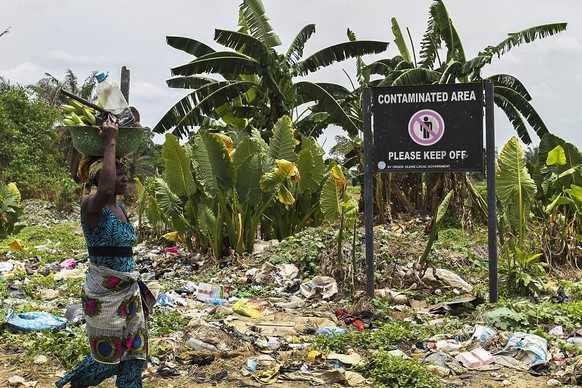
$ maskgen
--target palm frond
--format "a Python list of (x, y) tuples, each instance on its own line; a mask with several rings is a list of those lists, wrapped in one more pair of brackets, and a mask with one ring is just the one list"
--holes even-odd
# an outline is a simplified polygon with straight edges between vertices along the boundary
[(494, 101), (496, 105), (502, 109), (516, 131), (521, 141), (527, 144), (531, 144), (531, 138), (528, 132), (525, 124), (522, 117), (519, 112), (508, 99), (502, 96), (503, 95), (494, 94)]
[(268, 47), (260, 40), (248, 34), (234, 31), (216, 29), (214, 38), (216, 42), (233, 49), (254, 59), (263, 65), (271, 66), (276, 60)]
[(431, 5), (429, 13), (429, 18), (427, 22), (427, 28), (420, 45), (421, 49), (419, 54), (420, 58), (419, 66), (425, 68), (433, 68), (438, 55), (438, 51), (441, 47), (441, 39), (442, 39), (436, 20), (437, 17), (436, 12), (436, 2)]
[(265, 9), (261, 0), (244, 0), (240, 6), (239, 25), (251, 35), (263, 42), (269, 49), (281, 45), (280, 37), (274, 32), (268, 21), (269, 20), (265, 13)]
[(356, 41), (354, 42), (346, 42), (327, 47), (315, 53), (304, 60), (298, 63), (296, 67), (297, 75), (305, 75), (318, 69), (329, 65), (336, 62), (340, 62), (350, 58), (356, 57), (369, 54), (376, 54), (384, 52), (388, 46), (388, 42), (372, 41)]
[(315, 33), (315, 24), (308, 24), (300, 30), (300, 31), (295, 37), (293, 41), (289, 47), (285, 56), (287, 62), (293, 65), (302, 58), (305, 44), (310, 37)]
[(359, 131), (362, 123), (357, 121), (359, 120), (346, 112), (338, 100), (320, 84), (303, 81), (295, 84), (297, 94), (304, 96), (306, 100), (314, 101), (324, 109), (330, 116), (331, 122), (335, 123), (343, 128), (350, 134), (355, 136)]
[(507, 38), (495, 46), (489, 46), (478, 54), (478, 56), (472, 59), (465, 64), (462, 71), (466, 74), (473, 73), (474, 75), (478, 75), (482, 67), (486, 64), (491, 63), (492, 58), (495, 54), (498, 57), (508, 52), (514, 47), (518, 46), (524, 43), (529, 43), (537, 39), (539, 39), (554, 35), (563, 31), (566, 29), (567, 23), (555, 23), (531, 27), (515, 33), (509, 33)]
[(171, 69), (172, 75), (177, 75), (188, 76), (203, 73), (214, 73), (223, 75), (226, 78), (233, 78), (240, 74), (255, 74), (258, 70), (258, 62), (252, 58), (245, 55), (234, 52), (215, 52), (198, 58), (191, 62)]
[(466, 61), (464, 50), (457, 32), (451, 20), (444, 4), (442, 1), (438, 1), (433, 4), (434, 9), (433, 14), (436, 25), (440, 36), (444, 42), (447, 48), (447, 63), (451, 61), (458, 61), (462, 63)]
[(170, 79), (166, 81), (168, 87), (173, 88), (192, 89), (196, 89), (214, 82), (219, 82), (212, 78), (207, 77), (193, 76), (185, 76), (183, 77), (175, 77)]
[(461, 62), (455, 61), (454, 61), (448, 65), (443, 72), (440, 78), (439, 83), (440, 84), (444, 84), (455, 83), (455, 79), (459, 78), (459, 70), (462, 66)]
[(176, 49), (183, 51), (196, 57), (198, 57), (215, 52), (215, 50), (203, 43), (199, 41), (189, 38), (185, 37), (171, 36), (167, 36), (166, 39), (167, 44)]
[(567, 23), (555, 23), (553, 24), (549, 24), (531, 27), (515, 33), (509, 33), (507, 38), (497, 45), (486, 48), (485, 52), (491, 55), (497, 55), (498, 57), (510, 51), (514, 47), (518, 46), (524, 43), (529, 43), (535, 40), (551, 36), (566, 30)]
[(497, 86), (505, 86), (511, 89), (519, 94), (528, 101), (531, 101), (532, 97), (531, 96), (523, 84), (515, 77), (511, 75), (507, 74), (497, 74), (486, 78), (486, 80), (491, 82)]
[(392, 82), (392, 86), (416, 85), (427, 84), (433, 84), (438, 82), (440, 78), (440, 73), (435, 71), (424, 68), (414, 68), (404, 72), (399, 76)]
[(153, 131), (157, 133), (163, 133), (175, 127), (174, 134), (179, 137), (186, 136), (193, 127), (201, 125), (205, 117), (209, 117), (218, 118), (214, 111), (215, 108), (238, 97), (250, 88), (256, 86), (252, 83), (246, 82), (221, 81), (206, 85), (185, 96), (172, 107), (162, 118), (154, 128)]
[(541, 139), (543, 135), (549, 132), (544, 122), (532, 105), (523, 96), (512, 89), (505, 86), (494, 86), (494, 94), (497, 95), (502, 96), (511, 103), (514, 108), (523, 116), (534, 130), (540, 139)]
[(368, 65), (369, 70), (371, 74), (376, 74), (380, 75), (387, 76), (395, 69), (398, 64), (404, 61), (402, 57), (399, 55), (392, 58), (386, 59), (382, 59), (374, 62)]
[(403, 60), (408, 61), (406, 62), (411, 62), (410, 54), (408, 48), (406, 44), (399, 25), (396, 19), (393, 17), (391, 20), (392, 27), (391, 27), (394, 38), (395, 36), (394, 42), (396, 45)]

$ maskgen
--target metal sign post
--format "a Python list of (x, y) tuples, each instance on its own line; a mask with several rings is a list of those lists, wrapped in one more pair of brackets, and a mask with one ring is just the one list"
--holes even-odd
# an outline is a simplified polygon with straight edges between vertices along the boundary
[(374, 298), (374, 272), (375, 268), (374, 263), (373, 222), (373, 199), (372, 160), (372, 122), (371, 99), (371, 92), (370, 88), (364, 88), (362, 97), (364, 141), (364, 185), (363, 189), (364, 197), (365, 238), (366, 284), (366, 288), (367, 294), (370, 298)]
[(489, 301), (493, 303), (498, 301), (498, 268), (497, 245), (497, 223), (496, 202), (495, 143), (493, 101), (493, 83), (486, 83), (485, 88), (486, 148), (487, 172), (487, 194), (488, 216), (488, 248), (489, 260), (488, 264), (489, 270)]

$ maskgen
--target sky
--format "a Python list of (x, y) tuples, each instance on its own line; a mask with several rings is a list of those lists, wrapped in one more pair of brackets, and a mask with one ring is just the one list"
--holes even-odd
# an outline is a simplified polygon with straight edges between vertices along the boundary
[[(154, 127), (161, 118), (187, 91), (168, 88), (165, 81), (171, 77), (170, 69), (190, 61), (193, 57), (166, 44), (166, 36), (182, 36), (199, 40), (216, 49), (223, 47), (213, 41), (215, 28), (237, 30), (239, 0), (124, 0), (103, 0), (96, 2), (73, 0), (3, 0), (0, 15), (0, 33), (10, 27), (9, 33), (0, 38), (0, 76), (15, 84), (27, 85), (37, 82), (48, 73), (62, 80), (68, 68), (82, 81), (94, 71), (110, 71), (112, 80), (119, 82), (121, 67), (125, 66), (131, 71), (130, 104), (139, 109), (143, 126)], [(484, 68), (482, 76), (505, 73), (515, 76), (524, 84), (532, 96), (532, 103), (552, 133), (582, 149), (582, 130), (575, 126), (581, 121), (577, 114), (582, 107), (582, 16), (582, 0), (445, 0), (445, 5), (462, 41), (467, 59), (472, 58), (489, 45), (497, 45), (511, 33), (542, 24), (568, 22), (567, 30), (559, 34), (516, 47)], [(316, 32), (305, 45), (305, 56), (331, 45), (346, 41), (348, 27), (361, 39), (391, 42), (388, 51), (378, 56), (364, 57), (365, 62), (397, 55), (390, 19), (395, 16), (402, 30), (408, 28), (417, 53), (427, 24), (430, 0), (296, 0), (284, 2), (280, 0), (262, 0), (271, 25), (283, 43), (277, 50), (284, 53), (300, 29), (311, 23), (316, 24)], [(334, 82), (351, 88), (348, 75), (354, 79), (355, 66), (353, 61), (345, 61), (309, 75), (307, 79), (314, 82)], [(494, 108), (496, 144), (499, 149), (516, 133), (499, 108)], [(333, 144), (333, 138), (342, 131), (331, 127), (319, 140), (327, 151)], [(534, 133), (530, 131), (535, 146), (539, 141)]]

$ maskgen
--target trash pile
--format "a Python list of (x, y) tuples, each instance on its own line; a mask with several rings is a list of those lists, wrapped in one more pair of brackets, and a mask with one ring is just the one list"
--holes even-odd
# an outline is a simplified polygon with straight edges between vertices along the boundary
[[(325, 351), (313, 345), (319, 336), (341, 339), (343, 335), (364, 335), (378, 330), (372, 305), (357, 308), (340, 293), (336, 280), (328, 275), (302, 279), (295, 264), (275, 264), (265, 261), (255, 267), (230, 261), (206, 281), (194, 281), (195, 275), (212, 264), (201, 255), (188, 253), (177, 247), (153, 247), (140, 244), (135, 249), (138, 266), (142, 272), (142, 278), (156, 295), (157, 303), (153, 315), (174, 311), (188, 321), (184, 330), (150, 338), (151, 359), (144, 379), (173, 379), (184, 377), (197, 384), (215, 384), (228, 381), (240, 381), (251, 387), (290, 382), (307, 386), (375, 386), (360, 368), (378, 350), (352, 347), (343, 352)], [(481, 373), (503, 385), (509, 385), (514, 372), (522, 372), (534, 377), (544, 377), (548, 386), (582, 385), (582, 358), (539, 335), (517, 331), (495, 329), (486, 322), (512, 321), (515, 312), (506, 306), (486, 311), (480, 324), (465, 324), (459, 329), (451, 329), (450, 320), (463, 306), (484, 304), (484, 299), (471, 296), (472, 285), (450, 270), (434, 268), (424, 274), (422, 281), (439, 289), (453, 290), (458, 299), (431, 304), (413, 298), (406, 291), (384, 288), (375, 290), (375, 296), (396, 311), (406, 312), (408, 319), (440, 333), (388, 352), (399, 359), (419, 361), (429, 371), (452, 384), (465, 384), (481, 381)], [(10, 276), (15, 272), (31, 275), (52, 276), (57, 283), (83, 278), (88, 266), (86, 258), (65, 260), (61, 262), (41, 265), (33, 259), (23, 263), (14, 257), (0, 257), (0, 277), (6, 281), (10, 297), (1, 303), (9, 309), (2, 319), (13, 333), (26, 333), (50, 329), (63, 330), (84, 324), (84, 316), (79, 302), (51, 289), (40, 290), (44, 303), (59, 303), (64, 316), (54, 316), (43, 311), (41, 303), (38, 311), (16, 314), (13, 307), (26, 296), (23, 276)], [(567, 334), (561, 325), (545, 328), (546, 333), (579, 348), (582, 355), (582, 327)], [(15, 374), (9, 382), (12, 386), (36, 386)], [(550, 303), (567, 303), (572, 300), (561, 290)], [(66, 372), (63, 368), (55, 377)]]

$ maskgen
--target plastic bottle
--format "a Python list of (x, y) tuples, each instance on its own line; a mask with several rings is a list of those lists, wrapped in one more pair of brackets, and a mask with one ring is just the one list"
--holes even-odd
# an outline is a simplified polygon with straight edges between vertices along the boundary
[(193, 350), (198, 351), (219, 352), (219, 350), (213, 345), (197, 339), (193, 337), (192, 337), (187, 340), (187, 345), (191, 347)]
[(232, 306), (232, 303), (225, 299), (219, 298), (208, 297), (203, 301), (207, 304), (218, 305), (220, 305), (228, 307)]
[(117, 115), (121, 114), (129, 106), (119, 87), (116, 83), (108, 79), (109, 72), (98, 72), (95, 76), (98, 82), (96, 89), (96, 94), (101, 105), (105, 109)]

